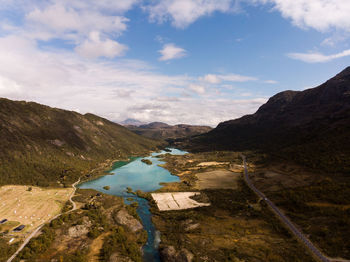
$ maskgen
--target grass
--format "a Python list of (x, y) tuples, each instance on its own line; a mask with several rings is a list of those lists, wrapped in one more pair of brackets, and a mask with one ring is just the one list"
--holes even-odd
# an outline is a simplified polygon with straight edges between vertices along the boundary
[[(84, 204), (83, 208), (64, 215), (54, 220), (49, 224), (44, 226), (42, 234), (31, 240), (27, 247), (20, 252), (18, 259), (25, 259), (29, 261), (49, 261), (53, 260), (62, 261), (86, 261), (89, 259), (108, 261), (111, 255), (116, 252), (126, 259), (131, 258), (135, 261), (140, 261), (141, 255), (141, 247), (146, 242), (145, 234), (142, 230), (136, 233), (130, 232), (126, 227), (116, 224), (113, 215), (121, 209), (125, 207), (122, 198), (104, 194), (93, 190), (78, 189), (74, 200)], [(78, 226), (88, 228), (88, 233), (74, 237), (69, 234), (71, 228)]]
[(5, 218), (11, 221), (15, 221), (26, 226), (24, 230), (17, 234), (20, 236), (46, 222), (59, 213), (69, 197), (73, 189), (72, 188), (66, 189), (44, 189), (37, 187), (32, 187), (32, 191), (28, 191), (28, 186), (2, 186), (0, 189), (0, 197), (1, 201), (0, 208), (0, 217)]
[(132, 156), (144, 155), (158, 148), (162, 143), (142, 137), (115, 123), (91, 114), (82, 115), (75, 112), (57, 109), (35, 103), (29, 103), (22, 101), (16, 101), (0, 98), (0, 123), (2, 127), (0, 131), (0, 185), (11, 184), (20, 184), (38, 186), (69, 186), (82, 175), (99, 166), (99, 164), (108, 160), (124, 160)]
[[(204, 258), (214, 261), (314, 261), (304, 247), (297, 241), (264, 204), (259, 202), (255, 194), (245, 185), (242, 178), (238, 178), (236, 189), (212, 189), (200, 190), (201, 194), (205, 194), (211, 202), (210, 206), (188, 210), (160, 212), (153, 201), (150, 202), (154, 222), (157, 228), (161, 233), (161, 248), (168, 246), (174, 246), (178, 251), (184, 248), (194, 254), (194, 261), (200, 261)], [(192, 191), (196, 181), (196, 174), (207, 171), (215, 171), (215, 167), (210, 166), (196, 169), (198, 163), (213, 161), (230, 163), (227, 167), (241, 164), (239, 153), (229, 152), (214, 152), (202, 154), (191, 154), (183, 156), (165, 156), (166, 166), (176, 174), (181, 174), (181, 183), (172, 183), (159, 191), (182, 191), (186, 186), (188, 191)]]

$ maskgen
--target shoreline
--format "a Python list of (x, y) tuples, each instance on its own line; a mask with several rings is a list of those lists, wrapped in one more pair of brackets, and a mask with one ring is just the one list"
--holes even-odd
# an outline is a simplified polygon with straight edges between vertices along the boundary
[[(115, 169), (112, 169), (114, 164), (117, 162), (125, 161), (128, 164), (134, 160), (135, 159), (131, 160), (131, 158), (141, 158), (150, 156), (153, 153), (159, 152), (163, 150), (166, 151), (165, 149), (169, 147), (166, 147), (161, 149), (150, 151), (146, 153), (142, 153), (138, 155), (131, 155), (126, 159), (116, 159), (110, 160), (112, 159), (107, 159), (103, 162), (100, 163), (99, 166), (89, 171), (85, 174), (80, 177), (81, 178), (80, 183), (83, 183), (91, 181), (97, 179), (106, 175), (114, 175), (109, 172)], [(172, 175), (177, 176), (180, 178), (179, 176), (174, 174), (169, 170), (163, 166), (159, 166), (169, 171)]]

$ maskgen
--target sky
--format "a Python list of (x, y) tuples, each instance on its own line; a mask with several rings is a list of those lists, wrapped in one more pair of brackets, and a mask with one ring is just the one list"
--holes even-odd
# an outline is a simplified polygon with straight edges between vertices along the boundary
[(143, 0), (0, 0), (0, 97), (16, 100), (33, 101), (51, 106), (84, 113), (90, 112), (117, 122), (130, 118), (146, 122), (160, 121), (172, 124), (190, 124), (215, 126), (220, 122), (253, 113), (274, 94), (286, 90), (304, 90), (319, 85), (350, 65), (350, 0)]

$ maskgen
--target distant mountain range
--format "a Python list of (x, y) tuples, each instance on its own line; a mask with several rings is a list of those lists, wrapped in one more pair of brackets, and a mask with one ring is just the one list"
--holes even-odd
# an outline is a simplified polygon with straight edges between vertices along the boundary
[(107, 159), (124, 159), (132, 155), (140, 155), (155, 149), (160, 143), (153, 140), (142, 137), (117, 124), (92, 114), (82, 115), (78, 113), (50, 107), (31, 102), (16, 101), (0, 98), (0, 184), (28, 184), (45, 186), (47, 185), (68, 184), (76, 180), (81, 174), (85, 173)]
[(261, 106), (255, 114), (245, 116), (241, 118), (220, 123), (217, 127), (208, 133), (178, 141), (195, 151), (222, 150), (261, 150), (279, 158), (289, 159), (308, 166), (334, 172), (350, 172), (350, 66), (342, 72), (318, 87), (302, 91), (285, 91), (277, 94), (269, 99), (267, 103)]
[(200, 126), (180, 124), (178, 125), (169, 125), (165, 123), (159, 122), (154, 122), (138, 126), (130, 125), (126, 125), (127, 128), (135, 133), (149, 138), (161, 140), (172, 139), (187, 137), (204, 133), (209, 132), (212, 128), (208, 126)]
[(120, 125), (126, 126), (130, 125), (137, 126), (148, 124), (145, 122), (143, 122), (136, 119), (130, 118), (127, 119), (119, 123), (122, 124)]

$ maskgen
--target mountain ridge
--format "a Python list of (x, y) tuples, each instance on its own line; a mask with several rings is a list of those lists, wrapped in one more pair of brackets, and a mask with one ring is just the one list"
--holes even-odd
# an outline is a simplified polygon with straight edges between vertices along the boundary
[(348, 67), (334, 77), (317, 87), (301, 91), (284, 91), (273, 96), (253, 114), (244, 116), (238, 119), (223, 122), (210, 132), (192, 138), (185, 141), (186, 147), (195, 151), (228, 150), (260, 150), (277, 155), (284, 154), (285, 158), (313, 167), (319, 167), (329, 171), (342, 172), (350, 170), (348, 162), (350, 158), (350, 143), (347, 138), (350, 131), (350, 67)]
[(128, 125), (127, 128), (137, 134), (153, 139), (163, 140), (180, 138), (185, 137), (196, 135), (210, 131), (212, 128), (208, 126), (190, 125), (183, 124), (171, 125), (161, 122), (153, 122), (144, 125), (136, 126)]
[(0, 154), (0, 184), (16, 184), (49, 185), (57, 183), (62, 184), (68, 184), (77, 179), (82, 173), (86, 172), (107, 159), (123, 159), (136, 154), (144, 154), (157, 148), (159, 142), (138, 136), (124, 127), (108, 120), (89, 113), (83, 115), (76, 112), (50, 107), (33, 102), (15, 101), (0, 97), (0, 141), (1, 145)]

